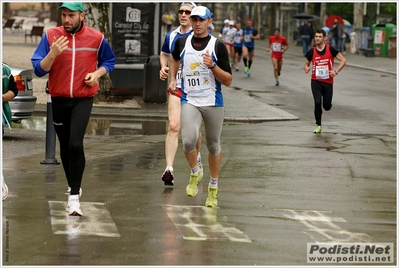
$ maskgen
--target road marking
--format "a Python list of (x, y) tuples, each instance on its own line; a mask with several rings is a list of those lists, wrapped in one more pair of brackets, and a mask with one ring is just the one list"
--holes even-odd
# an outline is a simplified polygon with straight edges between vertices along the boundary
[(81, 208), (84, 215), (83, 217), (75, 216), (69, 216), (65, 210), (66, 202), (58, 201), (49, 201), (52, 229), (54, 234), (67, 235), (90, 235), (110, 237), (121, 237), (112, 218), (104, 203), (90, 202), (81, 202)]
[(289, 214), (291, 215), (285, 214), (285, 216), (290, 218), (291, 219), (301, 221), (309, 221), (330, 222), (346, 222), (345, 218), (339, 217), (329, 217), (324, 214), (330, 214), (333, 212), (331, 211), (326, 211), (306, 210), (302, 210), (282, 209), (278, 209), (276, 210), (285, 211), (292, 214)]
[(316, 242), (322, 243), (327, 241), (340, 242), (371, 242), (372, 240), (368, 234), (364, 233), (357, 233), (351, 232), (342, 228), (333, 222), (347, 222), (344, 218), (340, 217), (330, 217), (325, 214), (332, 214), (332, 211), (301, 210), (283, 209), (277, 209), (275, 210), (283, 211), (283, 215), (287, 218), (299, 221), (305, 225), (308, 229), (303, 230), (303, 234), (304, 233), (308, 235)]
[(208, 241), (220, 241), (227, 240), (235, 242), (243, 242), (250, 243), (253, 241), (239, 229), (232, 227), (227, 227), (217, 222), (217, 208), (210, 208), (202, 206), (163, 206), (166, 210), (168, 216), (172, 221), (185, 240)]

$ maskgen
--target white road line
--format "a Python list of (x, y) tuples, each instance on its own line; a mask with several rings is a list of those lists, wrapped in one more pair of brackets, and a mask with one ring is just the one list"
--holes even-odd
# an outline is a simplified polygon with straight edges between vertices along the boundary
[[(330, 217), (325, 214), (330, 214), (333, 212), (331, 211), (327, 211), (307, 210), (300, 210), (280, 209), (275, 209), (278, 210), (285, 211), (289, 213), (291, 213), (289, 217), (294, 220), (305, 221), (310, 221), (331, 222), (346, 222), (345, 218), (339, 217)], [(287, 215), (284, 216), (288, 217)]]
[(371, 242), (372, 240), (368, 234), (364, 233), (357, 233), (351, 232), (342, 228), (334, 222), (347, 222), (344, 218), (340, 217), (330, 217), (325, 215), (333, 213), (330, 211), (302, 210), (280, 209), (275, 210), (283, 211), (283, 215), (287, 218), (299, 221), (305, 225), (308, 229), (303, 230), (304, 233), (308, 235), (316, 242), (320, 243), (328, 241), (337, 242)]
[(252, 243), (251, 239), (241, 231), (233, 227), (226, 227), (217, 222), (217, 209), (200, 206), (163, 206), (165, 209), (168, 216), (172, 221), (185, 240), (206, 241), (221, 241), (226, 240), (236, 242), (241, 242)]
[(65, 210), (66, 202), (58, 201), (49, 201), (52, 229), (54, 234), (67, 235), (89, 235), (111, 237), (121, 237), (110, 214), (103, 203), (87, 202), (81, 202), (81, 208), (84, 215), (83, 217), (75, 216), (69, 216)]

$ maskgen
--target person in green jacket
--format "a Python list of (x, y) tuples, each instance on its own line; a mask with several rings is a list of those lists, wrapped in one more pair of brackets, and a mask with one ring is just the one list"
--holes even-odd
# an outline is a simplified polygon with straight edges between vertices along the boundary
[(18, 91), (16, 85), (16, 83), (12, 74), (11, 73), (11, 68), (7, 65), (3, 63), (2, 64), (2, 86), (3, 90), (2, 95), (2, 132), (4, 136), (4, 128), (6, 124), (11, 128), (12, 120), (12, 113), (8, 101), (12, 100), (16, 96), (18, 95)]
[[(14, 98), (18, 93), (17, 87), (12, 74), (11, 73), (11, 68), (2, 62), (2, 86), (3, 90), (2, 95), (2, 132), (4, 136), (4, 128), (7, 123), (11, 128), (12, 113), (8, 101)], [(8, 188), (5, 182), (2, 174), (1, 173), (2, 195), (2, 200), (6, 199), (8, 195)]]

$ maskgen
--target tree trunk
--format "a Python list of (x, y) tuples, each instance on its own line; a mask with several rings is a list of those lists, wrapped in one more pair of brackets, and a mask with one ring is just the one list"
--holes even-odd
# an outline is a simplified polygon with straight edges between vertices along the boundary
[(324, 2), (321, 3), (320, 12), (320, 18), (321, 26), (323, 26), (324, 25), (326, 20), (328, 16), (327, 17), (326, 6), (327, 4)]
[(3, 18), (7, 20), (10, 18), (8, 17), (11, 17), (10, 3), (2, 3), (3, 7)]
[(363, 27), (363, 21), (364, 3), (358, 2), (354, 2), (354, 14), (353, 25), (353, 29), (359, 28)]
[(50, 21), (54, 21), (57, 22), (57, 26), (58, 26), (62, 25), (61, 16), (61, 14), (58, 8), (60, 5), (60, 3), (48, 3), (50, 11)]
[[(86, 25), (90, 27), (98, 30), (103, 33), (108, 42), (111, 43), (112, 37), (110, 28), (109, 11), (109, 3), (85, 3), (85, 7), (86, 11), (85, 21)], [(98, 92), (95, 97), (95, 101), (105, 101), (109, 100), (111, 90), (113, 86), (110, 78), (108, 74), (99, 79), (99, 88)]]

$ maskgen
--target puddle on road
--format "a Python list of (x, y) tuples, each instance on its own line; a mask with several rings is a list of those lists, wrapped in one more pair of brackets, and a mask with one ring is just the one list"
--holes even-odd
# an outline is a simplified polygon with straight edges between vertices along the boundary
[[(96, 118), (90, 118), (86, 131), (86, 134), (91, 135), (96, 135), (98, 136), (105, 135), (159, 135), (166, 134), (167, 126), (167, 121), (150, 121), (152, 120), (145, 121), (123, 120), (108, 119)], [(22, 120), (20, 124), (14, 123), (12, 128), (18, 128), (22, 129), (33, 130), (46, 131), (46, 117), (32, 117), (27, 120)]]

